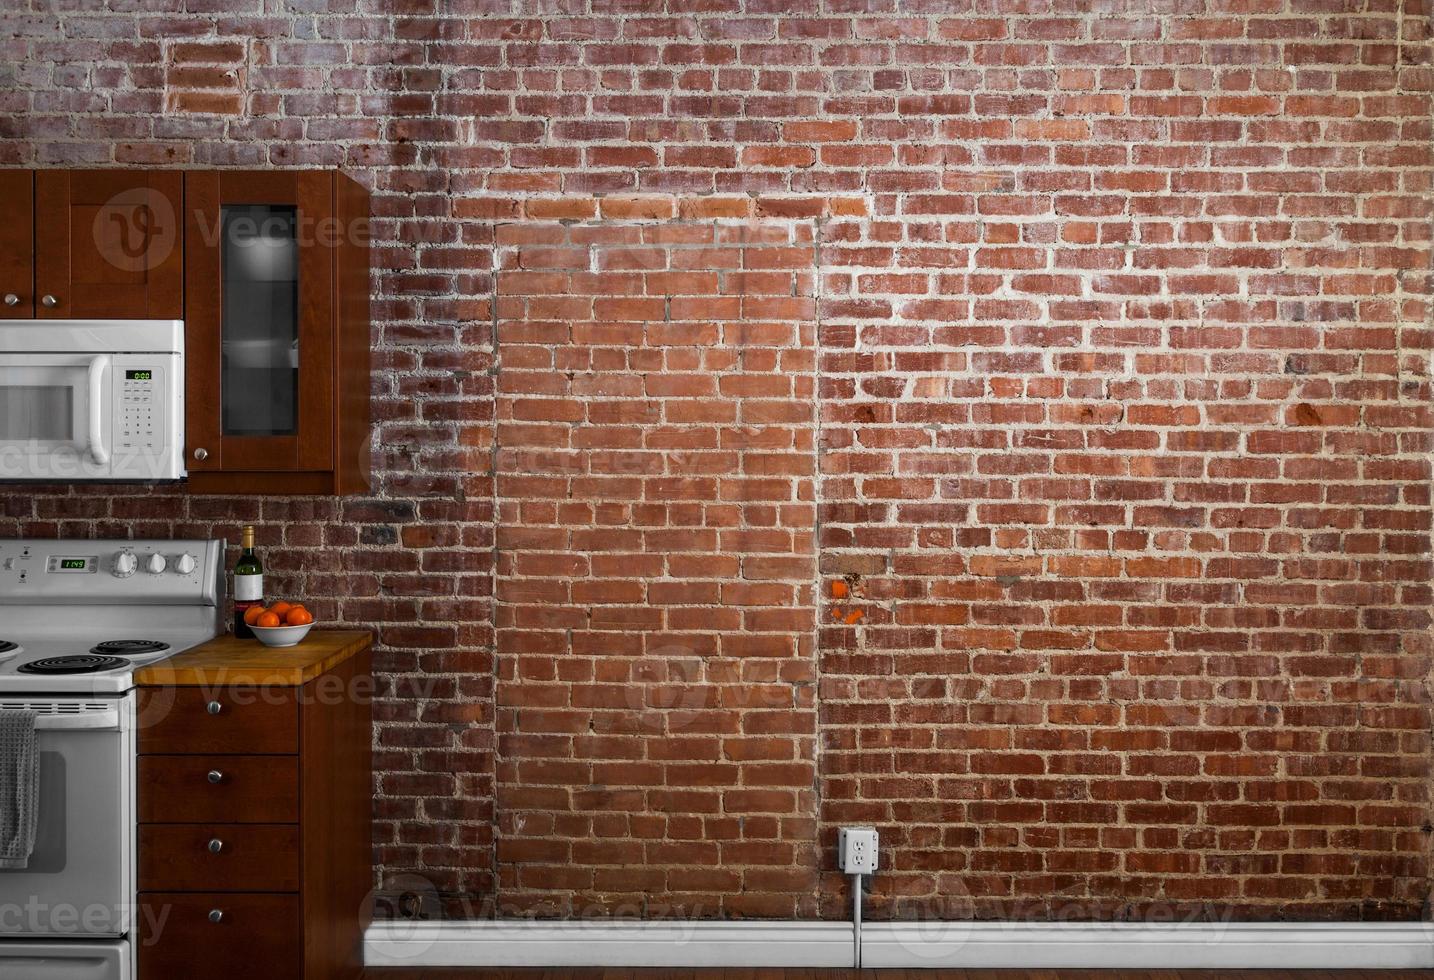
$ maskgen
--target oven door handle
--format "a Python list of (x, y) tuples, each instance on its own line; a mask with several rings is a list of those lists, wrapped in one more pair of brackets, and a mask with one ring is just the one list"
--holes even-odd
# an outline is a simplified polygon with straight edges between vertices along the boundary
[(103, 424), (105, 413), (101, 400), (104, 375), (110, 370), (111, 360), (109, 354), (101, 354), (91, 358), (88, 369), (88, 452), (94, 463), (102, 467), (109, 463), (110, 455), (104, 441)]
[(87, 711), (71, 714), (59, 713), (39, 716), (36, 720), (36, 730), (54, 730), (58, 731), (77, 730), (118, 729), (120, 720), (118, 710), (105, 710), (103, 711)]
[(119, 730), (120, 724), (120, 713), (116, 708), (103, 710), (88, 710), (70, 713), (40, 713), (36, 719), (35, 726), (37, 731)]

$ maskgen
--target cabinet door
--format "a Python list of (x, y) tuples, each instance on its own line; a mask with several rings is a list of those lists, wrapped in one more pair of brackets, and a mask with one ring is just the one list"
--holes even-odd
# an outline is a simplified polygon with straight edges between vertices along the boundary
[(183, 314), (182, 249), (182, 183), (178, 172), (90, 171), (52, 171), (35, 173), (35, 312), (41, 318), (124, 318), (179, 319)]
[(35, 310), (34, 293), (33, 190), (34, 174), (27, 170), (0, 170), (0, 303), (0, 318), (32, 318)]
[(190, 471), (261, 472), (327, 470), (333, 463), (334, 307), (333, 174), (312, 171), (228, 172), (186, 174), (187, 222), (186, 276), (187, 400), (187, 463)]

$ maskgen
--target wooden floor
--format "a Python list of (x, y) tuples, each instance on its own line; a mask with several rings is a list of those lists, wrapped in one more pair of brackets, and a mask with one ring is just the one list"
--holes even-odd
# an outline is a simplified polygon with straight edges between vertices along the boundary
[(1099, 970), (873, 970), (749, 969), (428, 969), (415, 970), (395, 969), (372, 969), (365, 972), (365, 980), (1417, 980), (1434, 980), (1434, 971), (1350, 970), (1283, 971), (1275, 970), (1143, 970), (1121, 971)]

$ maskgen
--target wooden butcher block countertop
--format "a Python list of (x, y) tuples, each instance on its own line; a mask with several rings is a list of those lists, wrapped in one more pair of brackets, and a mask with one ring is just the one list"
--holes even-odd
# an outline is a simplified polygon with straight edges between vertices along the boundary
[(227, 634), (172, 657), (142, 668), (136, 672), (135, 679), (139, 686), (216, 686), (229, 685), (302, 686), (368, 648), (373, 640), (367, 631), (314, 629), (299, 645), (283, 648), (269, 648), (254, 639), (239, 639)]

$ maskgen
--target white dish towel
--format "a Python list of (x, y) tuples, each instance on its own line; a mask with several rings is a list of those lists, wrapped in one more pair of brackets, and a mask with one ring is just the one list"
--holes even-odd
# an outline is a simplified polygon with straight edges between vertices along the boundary
[(36, 743), (36, 721), (39, 713), (29, 710), (0, 710), (0, 869), (22, 869), (27, 867), (35, 844), (38, 810), (39, 759)]

